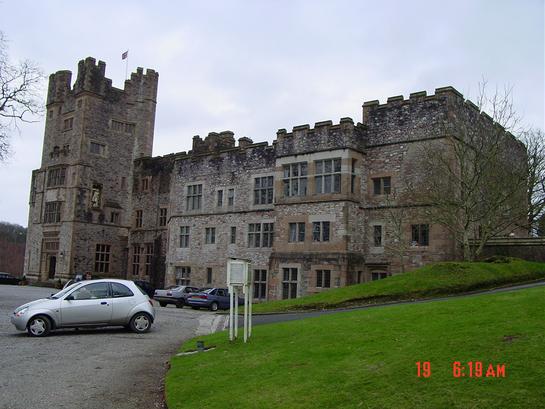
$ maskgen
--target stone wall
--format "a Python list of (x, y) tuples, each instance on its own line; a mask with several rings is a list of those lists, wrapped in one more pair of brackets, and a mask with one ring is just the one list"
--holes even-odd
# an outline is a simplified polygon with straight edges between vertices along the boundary
[[(59, 280), (64, 281), (78, 273), (90, 271), (97, 275), (104, 274), (121, 277), (126, 277), (126, 250), (131, 218), (131, 184), (134, 159), (151, 155), (152, 146), (158, 76), (156, 71), (139, 69), (125, 82), (123, 90), (112, 87), (111, 80), (105, 77), (106, 64), (89, 57), (79, 62), (77, 75), (73, 86), (71, 71), (60, 71), (50, 76), (46, 109), (46, 120), (41, 167), (33, 172), (31, 192), (25, 267), (25, 274), (33, 281)], [(106, 271), (96, 271), (96, 244), (109, 246)], [(48, 202), (60, 202), (60, 219), (46, 222), (44, 211)], [(63, 169), (64, 177), (52, 185), (48, 183), (49, 175), (57, 169)]]

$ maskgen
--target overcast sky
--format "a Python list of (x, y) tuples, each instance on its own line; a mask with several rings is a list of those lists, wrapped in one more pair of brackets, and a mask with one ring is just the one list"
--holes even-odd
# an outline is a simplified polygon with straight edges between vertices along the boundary
[[(490, 1), (277, 1), (186, 1), (173, 5), (166, 1), (4, 1), (0, 2), (0, 28), (9, 39), (9, 54), (12, 60), (30, 58), (39, 64), (47, 75), (58, 70), (72, 70), (74, 80), (78, 60), (91, 56), (107, 62), (106, 74), (117, 87), (123, 88), (125, 65), (121, 53), (129, 49), (129, 71), (139, 66), (155, 69), (160, 74), (154, 146), (154, 155), (190, 150), (193, 135), (205, 136), (211, 131), (233, 130), (235, 138), (247, 136), (256, 141), (273, 141), (277, 129), (330, 119), (335, 123), (346, 115), (360, 122), (362, 101), (377, 99), (385, 103), (386, 97), (425, 90), (431, 95), (436, 87), (452, 85), (467, 97), (475, 96), (478, 83), (484, 76), (492, 86), (513, 85), (515, 106), (528, 125), (544, 128), (544, 0)], [(0, 165), (0, 220), (27, 225), (29, 188), (32, 170), (40, 167), (44, 122), (43, 117), (38, 123), (23, 126), (12, 138), (13, 156)]]

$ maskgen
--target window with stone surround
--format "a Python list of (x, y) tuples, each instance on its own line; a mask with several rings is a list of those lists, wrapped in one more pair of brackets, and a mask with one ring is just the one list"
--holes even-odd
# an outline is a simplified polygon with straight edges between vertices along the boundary
[(254, 205), (258, 205), (273, 204), (273, 176), (266, 176), (264, 177), (258, 177), (254, 179)]
[(263, 269), (254, 269), (254, 284), (253, 299), (267, 299), (267, 270)]
[(313, 222), (313, 241), (316, 242), (326, 242), (330, 240), (330, 222), (328, 221), (324, 221), (320, 222)]
[(213, 272), (212, 268), (207, 268), (207, 282), (205, 283), (210, 284), (212, 283), (213, 274)]
[(205, 229), (205, 244), (215, 244), (216, 240), (216, 228), (214, 227), (208, 227), (206, 228)]
[(228, 207), (233, 207), (234, 205), (234, 196), (235, 196), (234, 192), (234, 188), (230, 188), (229, 190), (228, 188), (227, 203)]
[(114, 131), (119, 132), (123, 132), (131, 134), (131, 135), (134, 134), (135, 127), (135, 123), (128, 123), (117, 120), (112, 119), (111, 122), (111, 129)]
[(149, 189), (149, 178), (147, 177), (145, 177), (141, 179), (141, 191), (148, 191)]
[(390, 194), (391, 192), (391, 177), (387, 176), (389, 177), (385, 177), (373, 178), (373, 191), (374, 195), (383, 195)]
[(72, 117), (64, 120), (63, 127), (63, 131), (67, 131), (72, 129), (73, 128), (73, 124), (74, 118)]
[(193, 185), (187, 185), (187, 197), (186, 210), (196, 210), (201, 209), (202, 205), (202, 184), (197, 184)]
[(374, 281), (387, 278), (388, 277), (388, 273), (386, 272), (373, 272), (372, 271), (371, 276), (372, 281)]
[(44, 212), (44, 223), (59, 223), (61, 218), (61, 210), (62, 202), (58, 201), (54, 201), (52, 202), (46, 202)]
[(190, 237), (190, 226), (181, 226), (180, 229), (180, 238), (179, 247), (182, 248), (187, 248), (189, 247)]
[(248, 247), (272, 247), (273, 243), (274, 235), (274, 223), (252, 223), (248, 225)]
[(231, 226), (230, 229), (230, 244), (236, 244), (236, 226)]
[(335, 158), (333, 159), (328, 159), (315, 161), (315, 191), (317, 194), (326, 193), (339, 193), (341, 190), (341, 158)]
[(382, 247), (383, 245), (383, 236), (382, 225), (374, 225), (373, 228), (373, 243), (374, 247)]
[(141, 228), (143, 224), (143, 211), (141, 210), (136, 210), (135, 215), (135, 227), (137, 228)]
[(356, 159), (352, 159), (351, 162), (351, 193), (355, 193), (355, 189), (356, 173), (357, 160)]
[(133, 248), (133, 249), (132, 272), (133, 276), (138, 276), (140, 272), (140, 258), (142, 250), (141, 245), (139, 244), (135, 244), (134, 243)]
[(106, 145), (99, 143), (91, 141), (90, 144), (89, 149), (90, 153), (102, 156), (105, 156), (106, 152)]
[(304, 242), (305, 240), (305, 223), (303, 222), (298, 222), (296, 223), (289, 223), (289, 237), (288, 241), (291, 242)]
[(185, 286), (189, 286), (190, 284), (191, 267), (187, 266), (176, 266), (175, 269), (176, 284), (179, 285)]
[(52, 187), (63, 186), (65, 183), (66, 169), (68, 168), (64, 167), (58, 167), (54, 168), (50, 168), (48, 172), (47, 187)]
[(283, 268), (282, 294), (282, 298), (284, 299), (297, 298), (298, 274), (298, 268)]
[(316, 270), (316, 287), (321, 288), (330, 288), (331, 286), (331, 271), (329, 270)]
[(167, 224), (167, 215), (168, 209), (165, 207), (161, 207), (159, 210), (159, 226), (162, 227), (166, 226)]
[(120, 213), (118, 212), (112, 211), (110, 215), (110, 223), (114, 224), (118, 224), (120, 219)]
[(301, 162), (297, 163), (289, 164), (283, 166), (283, 174), (284, 196), (290, 197), (293, 196), (305, 196), (307, 193), (307, 162)]
[(151, 275), (153, 257), (154, 255), (154, 247), (153, 243), (146, 243), (145, 248), (145, 275)]
[(217, 207), (223, 207), (223, 195), (224, 191), (221, 189), (217, 191)]
[(109, 273), (110, 257), (111, 246), (107, 244), (96, 244), (95, 258), (94, 273)]
[(416, 246), (429, 246), (429, 224), (417, 224), (415, 225), (411, 225), (411, 245)]

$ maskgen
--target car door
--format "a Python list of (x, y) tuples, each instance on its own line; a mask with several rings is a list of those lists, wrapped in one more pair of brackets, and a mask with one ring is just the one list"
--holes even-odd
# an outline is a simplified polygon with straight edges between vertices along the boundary
[(111, 322), (115, 324), (120, 324), (122, 325), (128, 323), (129, 318), (129, 314), (137, 302), (134, 294), (132, 290), (122, 283), (113, 282), (111, 283), (112, 297), (112, 315)]
[(112, 299), (110, 293), (109, 282), (98, 282), (84, 285), (76, 289), (66, 296), (61, 302), (60, 310), (61, 316), (61, 326), (109, 324), (112, 316)]
[(217, 296), (217, 300), (220, 308), (229, 308), (230, 305), (229, 300), (228, 291), (225, 289), (218, 289), (216, 294)]

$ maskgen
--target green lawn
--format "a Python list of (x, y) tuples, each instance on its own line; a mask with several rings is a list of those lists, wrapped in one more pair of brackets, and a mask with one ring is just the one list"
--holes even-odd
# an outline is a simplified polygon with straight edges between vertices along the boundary
[(545, 263), (530, 262), (518, 259), (508, 259), (510, 262), (446, 262), (432, 264), (407, 273), (390, 277), (386, 279), (335, 289), (328, 290), (318, 294), (294, 299), (274, 301), (254, 305), (253, 309), (254, 313), (260, 313), (335, 308), (354, 305), (360, 305), (399, 300), (406, 300), (462, 293), (474, 290), (492, 288), (496, 286), (545, 278)]
[[(250, 343), (229, 343), (227, 332), (197, 338), (217, 347), (209, 352), (172, 358), (166, 381), (166, 395), (169, 408), (310, 408), (542, 408), (545, 404), (545, 287), (519, 291), (432, 302), (353, 311), (272, 325), (256, 326)], [(480, 361), (486, 364), (506, 364), (506, 378), (455, 378), (452, 374), (453, 361)], [(416, 361), (431, 361), (432, 374), (430, 378), (416, 377)], [(194, 349), (196, 338), (182, 345), (182, 350)]]

